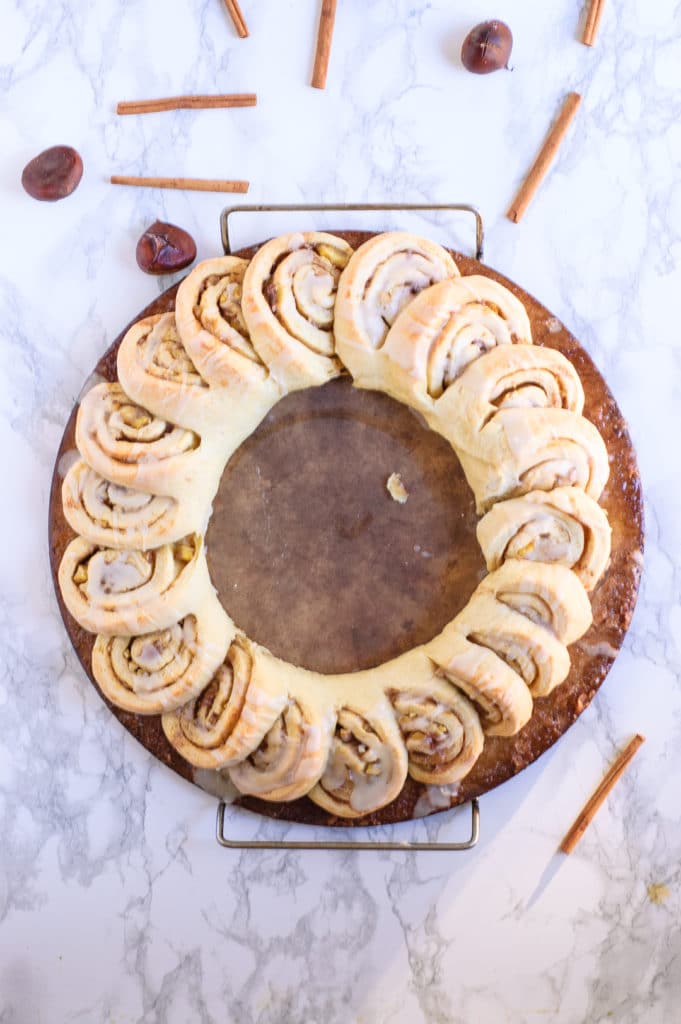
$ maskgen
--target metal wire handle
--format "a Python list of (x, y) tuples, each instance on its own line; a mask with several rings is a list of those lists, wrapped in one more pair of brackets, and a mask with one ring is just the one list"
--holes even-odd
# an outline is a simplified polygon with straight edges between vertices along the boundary
[(477, 208), (469, 204), (450, 203), (446, 204), (393, 204), (389, 203), (373, 204), (353, 204), (349, 203), (331, 204), (304, 204), (262, 205), (244, 205), (226, 208), (221, 212), (221, 234), (223, 249), (226, 255), (232, 254), (229, 232), (229, 218), (238, 213), (305, 212), (350, 212), (421, 211), (426, 212), (441, 211), (470, 213), (476, 220), (476, 242), (475, 255), (478, 260), (482, 260), (484, 252), (484, 226), (481, 214)]
[(480, 831), (479, 799), (475, 798), (471, 802), (471, 833), (467, 840), (459, 842), (391, 842), (379, 840), (371, 841), (355, 841), (319, 840), (315, 841), (255, 840), (228, 839), (224, 832), (226, 803), (222, 800), (218, 803), (216, 826), (216, 838), (219, 845), (228, 849), (275, 850), (351, 850), (374, 851), (433, 851), (454, 852), (472, 849), (478, 843)]

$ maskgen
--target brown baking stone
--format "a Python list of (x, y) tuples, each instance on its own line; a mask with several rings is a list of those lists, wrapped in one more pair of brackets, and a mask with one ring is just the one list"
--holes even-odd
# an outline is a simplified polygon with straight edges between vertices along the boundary
[[(380, 663), (432, 638), (466, 603), (485, 570), (476, 540), (474, 502), (456, 457), (444, 441), (426, 428), (415, 413), (384, 395), (353, 388), (348, 379), (341, 379), (285, 397), (234, 455), (223, 474), (207, 536), (207, 553), (211, 576), (225, 608), (247, 634), (286, 660), (322, 672), (354, 671)], [(621, 647), (635, 605), (642, 567), (643, 507), (640, 478), (627, 425), (606, 384), (583, 347), (547, 309), (509, 280), (474, 259), (453, 253), (462, 274), (484, 274), (509, 288), (526, 305), (535, 343), (560, 350), (580, 374), (585, 394), (585, 416), (598, 427), (610, 454), (610, 478), (601, 500), (613, 527), (611, 564), (591, 595), (594, 622), (586, 635), (570, 648), (571, 670), (567, 680), (547, 697), (535, 701), (533, 717), (519, 734), (510, 738), (487, 737), (481, 758), (450, 799), (451, 807), (489, 791), (526, 767), (554, 744), (591, 702)], [(50, 561), (61, 615), (84, 670), (95, 686), (90, 665), (94, 637), (80, 628), (63, 606), (56, 575), (64, 549), (74, 535), (62, 514), (61, 483), (73, 451), (77, 405), (70, 416), (55, 462), (49, 508)], [(281, 805), (244, 797), (239, 804), (269, 817), (312, 824), (345, 825), (390, 823), (410, 819), (425, 788), (409, 778), (397, 800), (380, 811), (351, 821), (332, 816), (305, 798)], [(158, 716), (139, 716), (118, 709), (102, 697), (125, 728), (162, 762), (187, 779), (203, 786), (205, 780), (167, 744)], [(124, 330), (97, 365), (94, 379), (116, 380), (116, 355)], [(390, 473), (399, 471), (410, 495), (405, 505), (395, 503), (385, 490)], [(161, 295), (134, 319), (173, 309), (177, 285)], [(355, 248), (373, 233), (336, 231)], [(249, 259), (257, 246), (236, 253)]]

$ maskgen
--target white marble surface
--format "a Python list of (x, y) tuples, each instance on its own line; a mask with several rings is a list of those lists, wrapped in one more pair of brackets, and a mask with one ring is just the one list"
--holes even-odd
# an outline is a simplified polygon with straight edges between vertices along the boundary
[[(18, 1024), (69, 1022), (236, 1022), (245, 1024), (607, 1022), (670, 1024), (681, 1014), (681, 693), (680, 509), (681, 353), (676, 308), (681, 282), (681, 14), (673, 0), (609, 0), (597, 46), (591, 51), (576, 42), (579, 0), (500, 0), (492, 13), (509, 21), (516, 35), (512, 72), (478, 79), (463, 72), (456, 59), (463, 32), (491, 10), (482, 0), (341, 0), (327, 92), (308, 88), (318, 0), (241, 0), (253, 35), (237, 40), (217, 0), (152, 0), (101, 0), (77, 5), (58, 0), (3, 0), (0, 4), (0, 306), (2, 375), (0, 421), (3, 460), (0, 694), (0, 1022)], [(53, 457), (72, 403), (98, 357), (127, 320), (164, 286), (137, 271), (133, 255), (137, 235), (157, 215), (192, 230), (202, 258), (217, 251), (220, 195), (115, 189), (106, 178), (113, 172), (247, 177), (252, 183), (249, 201), (378, 200), (466, 200), (478, 204), (487, 219), (487, 260), (536, 294), (580, 337), (605, 373), (632, 427), (647, 496), (647, 544), (643, 591), (626, 646), (593, 706), (542, 761), (483, 800), (482, 843), (469, 855), (231, 853), (218, 849), (213, 836), (215, 803), (152, 760), (111, 717), (76, 663), (58, 614), (46, 561), (47, 496)], [(519, 227), (503, 214), (566, 90), (581, 91), (583, 105), (552, 175)], [(74, 196), (53, 206), (34, 202), (20, 190), (20, 169), (37, 151), (56, 142), (74, 144), (84, 156), (86, 175)], [(556, 844), (619, 748), (637, 730), (648, 742), (570, 859), (555, 856)], [(258, 109), (116, 118), (116, 100), (212, 89), (258, 91)], [(469, 824), (464, 814), (429, 822), (430, 833), (453, 836)], [(242, 814), (231, 825), (239, 835), (278, 831)], [(242, 240), (262, 238), (272, 227), (241, 218)], [(470, 248), (468, 224), (440, 234)], [(651, 901), (648, 885), (665, 884), (663, 903)]]

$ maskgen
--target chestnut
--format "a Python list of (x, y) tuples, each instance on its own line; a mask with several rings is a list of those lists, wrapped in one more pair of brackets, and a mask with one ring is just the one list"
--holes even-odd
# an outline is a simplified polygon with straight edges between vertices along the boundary
[(513, 39), (511, 31), (505, 23), (497, 20), (490, 20), (476, 25), (468, 34), (464, 40), (461, 51), (461, 59), (464, 66), (468, 71), (477, 74), (487, 74), (508, 67), (508, 62), (512, 51)]
[(137, 264), (144, 272), (155, 275), (168, 274), (184, 269), (196, 259), (196, 245), (190, 234), (183, 229), (171, 224), (157, 220), (147, 228), (138, 241), (136, 249)]
[(75, 190), (80, 182), (83, 171), (82, 159), (76, 150), (69, 146), (59, 145), (45, 150), (31, 160), (25, 167), (22, 173), (21, 182), (26, 192), (32, 197), (38, 200), (52, 202), (65, 198)]

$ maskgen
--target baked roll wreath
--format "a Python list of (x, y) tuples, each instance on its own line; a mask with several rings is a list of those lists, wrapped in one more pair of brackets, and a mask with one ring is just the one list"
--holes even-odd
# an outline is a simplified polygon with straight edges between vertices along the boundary
[[(65, 549), (58, 580), (67, 609), (82, 627), (96, 634), (92, 672), (107, 699), (129, 712), (159, 715), (169, 744), (195, 768), (228, 772), (238, 791), (274, 802), (306, 796), (338, 818), (361, 818), (396, 799), (408, 775), (427, 786), (454, 786), (471, 771), (489, 737), (514, 737), (532, 717), (533, 705), (562, 683), (571, 667), (568, 649), (592, 623), (589, 596), (609, 561), (610, 527), (598, 499), (608, 477), (608, 456), (598, 430), (582, 416), (584, 397), (579, 375), (564, 355), (534, 344), (524, 305), (507, 288), (481, 275), (462, 276), (449, 253), (433, 242), (399, 231), (376, 236), (353, 252), (345, 241), (327, 233), (292, 233), (264, 244), (250, 262), (229, 256), (199, 263), (178, 289), (175, 311), (139, 320), (127, 333), (118, 351), (118, 384), (98, 384), (85, 396), (78, 411), (76, 437), (80, 458), (67, 472), (62, 491), (65, 517), (78, 536)], [(357, 386), (380, 389), (416, 409), (455, 448), (481, 512), (478, 536), (489, 570), (462, 611), (431, 642), (372, 670), (327, 677), (283, 662), (242, 634), (221, 607), (210, 580), (203, 541), (217, 485), (228, 458), (286, 392), (323, 383), (345, 371)]]

